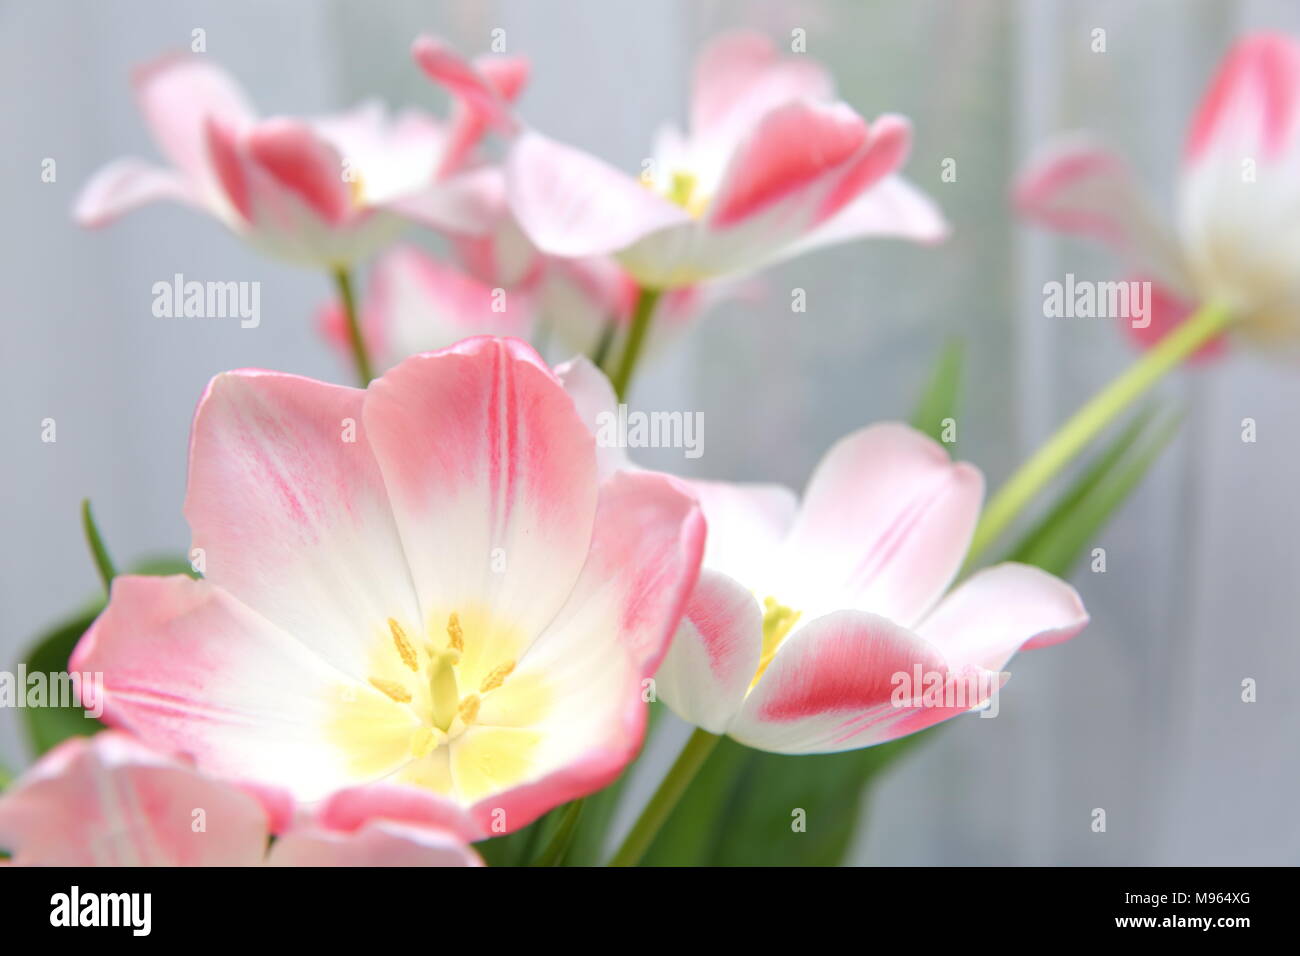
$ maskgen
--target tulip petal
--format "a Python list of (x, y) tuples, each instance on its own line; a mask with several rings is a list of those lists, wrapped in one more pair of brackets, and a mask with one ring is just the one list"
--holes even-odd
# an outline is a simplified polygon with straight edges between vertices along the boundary
[(363, 424), (363, 391), (285, 374), (245, 371), (216, 376), (199, 404), (193, 427), (185, 511), (207, 580), (227, 590), (288, 633), (311, 640), (313, 648), (340, 669), (363, 680), (370, 675), (370, 655), (377, 633), (382, 641), (390, 617), (413, 629), (422, 622), (404, 551), (381, 474)]
[[(329, 666), (315, 651), (208, 582), (181, 577), (124, 577), (115, 578), (110, 603), (75, 649), (69, 670), (104, 674), (105, 720), (131, 731), (156, 749), (191, 755), (201, 770), (220, 777), (251, 780), (286, 790), (301, 800), (315, 800), (339, 787), (366, 782), (392, 772), (408, 761), (410, 737), (417, 725), (410, 712), (367, 684)], [(351, 749), (344, 718), (352, 718), (367, 729), (365, 753)]]
[(507, 189), (511, 209), (529, 238), (542, 250), (558, 256), (579, 257), (612, 253), (659, 229), (691, 223), (688, 213), (599, 159), (528, 130), (515, 140), (507, 160)]
[(1075, 637), (1090, 620), (1075, 589), (1054, 576), (1032, 566), (1008, 563), (979, 571), (950, 593), (920, 625), (917, 632), (954, 661), (1000, 672), (1017, 650), (1049, 646)]
[(350, 833), (312, 828), (291, 831), (277, 840), (267, 859), (268, 865), (287, 867), (337, 867), (342, 866), (377, 867), (476, 867), (484, 865), (482, 859), (460, 838), (447, 831), (377, 819)]
[(691, 103), (691, 130), (693, 136), (704, 138), (728, 150), (769, 111), (795, 99), (829, 99), (833, 94), (833, 81), (823, 66), (803, 56), (781, 57), (770, 40), (761, 34), (737, 30), (719, 37), (709, 44), (697, 58), (693, 79)]
[(516, 58), (504, 58), (505, 63), (486, 58), (473, 62), (464, 58), (451, 46), (439, 38), (423, 34), (415, 40), (412, 47), (412, 57), (429, 78), (443, 86), (473, 114), (508, 133), (513, 131), (515, 124), (508, 105), (519, 92), (527, 79), (528, 63)]
[(937, 204), (908, 181), (891, 174), (866, 190), (828, 219), (822, 222), (796, 242), (782, 251), (779, 259), (794, 258), (815, 249), (861, 238), (898, 238), (925, 244), (936, 243), (947, 238), (951, 230)]
[[(231, 785), (209, 779), (121, 734), (109, 731), (90, 738), (71, 738), (49, 752), (0, 797), (0, 845), (11, 851), (13, 864), (49, 866), (247, 866), (260, 864), (268, 841), (267, 814), (254, 798)], [(196, 810), (202, 810), (203, 828), (195, 828)]]
[(450, 349), (409, 358), (370, 386), (364, 409), (365, 428), (382, 469), (427, 627), (442, 629), (450, 613), (480, 616), (493, 633), (476, 637), (470, 644), (497, 663), (522, 656), (528, 642), (545, 628), (568, 597), (588, 552), (597, 500), (594, 442), (555, 377), (531, 348), (516, 339), (471, 338)]
[[(735, 740), (758, 749), (781, 753), (827, 753), (873, 745), (917, 731), (980, 705), (999, 683), (977, 673), (952, 673), (940, 651), (908, 630), (876, 615), (847, 609), (831, 613), (791, 632), (743, 705), (728, 732)], [(927, 702), (913, 685), (915, 674), (933, 679), (942, 692)]]
[(140, 109), (159, 149), (178, 169), (199, 186), (206, 188), (214, 186), (204, 130), (213, 121), (233, 130), (241, 130), (254, 122), (255, 114), (244, 93), (232, 77), (203, 56), (179, 56), (171, 55), (139, 68), (133, 75), (133, 84)]
[(500, 168), (484, 167), (459, 173), (432, 183), (417, 192), (397, 197), (384, 203), (384, 207), (422, 225), (457, 236), (479, 237), (488, 235), (497, 228), (506, 212), (505, 184)]
[(706, 568), (702, 571), (667, 655), (655, 676), (657, 694), (672, 711), (687, 722), (716, 734), (724, 734), (739, 710), (758, 668), (762, 647), (762, 613), (752, 592), (727, 575)]
[(99, 170), (82, 189), (75, 204), (73, 215), (79, 226), (96, 227), (108, 224), (124, 214), (138, 207), (152, 202), (164, 200), (192, 203), (197, 202), (187, 182), (172, 171), (129, 158), (115, 161)]
[(590, 551), (569, 599), (531, 651), (546, 659), (579, 653), (601, 633), (620, 643), (644, 675), (653, 674), (664, 654), (697, 576), (704, 547), (706, 526), (697, 501), (684, 484), (660, 473), (621, 471), (602, 484)]
[(844, 103), (821, 104), (803, 101), (786, 104), (765, 115), (733, 157), (709, 210), (709, 225), (720, 230), (754, 217), (777, 202), (819, 185), (816, 201), (829, 202), (836, 194), (827, 174), (855, 172), (857, 166), (846, 166), (869, 142), (869, 128), (865, 121)]
[(452, 743), (452, 773), (460, 799), (477, 801), (474, 812), (482, 827), (490, 826), (494, 811), (505, 812), (510, 830), (522, 826), (550, 808), (612, 783), (641, 744), (646, 711), (642, 681), (655, 672), (673, 634), (697, 576), (705, 529), (696, 501), (669, 477), (646, 472), (619, 472), (603, 485), (589, 555), (569, 601), (524, 656), (501, 688), (484, 697), (476, 725)]
[(248, 135), (246, 145), (249, 156), (271, 175), (278, 184), (295, 195), (327, 223), (337, 225), (351, 217), (354, 209), (350, 184), (345, 180), (343, 163), (339, 153), (307, 124), (296, 120), (279, 118), (265, 121), (254, 127)]
[(886, 114), (879, 117), (870, 125), (868, 139), (837, 181), (834, 188), (824, 201), (817, 214), (818, 224), (834, 217), (855, 200), (887, 176), (897, 171), (905, 162), (911, 146), (911, 124), (906, 118), (891, 114)]
[(1285, 35), (1262, 33), (1240, 39), (1223, 61), (1193, 120), (1186, 148), (1186, 160), (1194, 164), (1203, 160), (1230, 158), (1235, 166), (1243, 157), (1254, 156), (1275, 161), (1297, 144), (1296, 138), (1300, 132), (1300, 45)]
[(383, 104), (377, 101), (368, 101), (350, 110), (311, 120), (311, 129), (333, 147), (343, 159), (349, 190), (367, 206), (381, 205), (427, 188), (435, 179), (448, 148), (449, 132), (438, 120), (419, 111), (407, 110), (390, 119)]
[[(386, 252), (375, 264), (370, 274), (363, 310), (363, 330), (372, 355), (382, 357), (385, 369), (416, 353), (445, 348), (466, 337), (485, 334), (526, 335), (533, 314), (526, 293), (505, 294), (436, 259), (414, 246), (398, 245)], [(349, 348), (344, 318), (340, 305), (330, 312), (331, 331), (343, 350)]]
[(779, 581), (790, 589), (773, 595), (782, 603), (807, 615), (843, 608), (859, 608), (910, 626), (939, 598), (955, 575), (965, 555), (979, 512), (983, 489), (982, 475), (970, 465), (953, 463), (943, 446), (905, 425), (886, 423), (865, 428), (841, 440), (828, 452), (815, 471), (784, 550)]
[(1174, 236), (1152, 210), (1148, 200), (1122, 158), (1078, 135), (1052, 142), (1035, 154), (1018, 175), (1012, 197), (1018, 212), (1028, 219), (1053, 230), (1086, 235), (1112, 245), (1138, 271), (1150, 274), (1175, 290), (1189, 290), (1192, 286)]
[(693, 480), (686, 483), (699, 500), (709, 527), (705, 556), (705, 566), (723, 572), (755, 590), (767, 586), (773, 557), (793, 524), (798, 507), (798, 498), (793, 491), (781, 485), (757, 483), (735, 483)]
[(567, 394), (572, 398), (579, 417), (597, 439), (596, 450), (599, 481), (603, 481), (615, 472), (632, 466), (625, 449), (617, 443), (599, 441), (602, 423), (608, 420), (605, 416), (616, 415), (618, 402), (613, 387), (603, 372), (584, 356), (580, 355), (555, 368), (555, 373), (562, 383)]

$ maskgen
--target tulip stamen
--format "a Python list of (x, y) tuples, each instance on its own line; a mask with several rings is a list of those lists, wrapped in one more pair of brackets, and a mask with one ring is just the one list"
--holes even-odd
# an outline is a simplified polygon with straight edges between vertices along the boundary
[(419, 667), (418, 659), (415, 648), (399, 623), (394, 618), (389, 618), (387, 623), (395, 646), (402, 661), (411, 671), (419, 672)]
[(515, 660), (510, 660), (505, 663), (497, 666), (485, 677), (480, 686), (479, 693), (484, 694), (501, 686), (509, 675), (514, 669), (516, 665)]
[(368, 679), (372, 686), (396, 702), (401, 703), (410, 703), (413, 695), (400, 684), (394, 681), (372, 677)]

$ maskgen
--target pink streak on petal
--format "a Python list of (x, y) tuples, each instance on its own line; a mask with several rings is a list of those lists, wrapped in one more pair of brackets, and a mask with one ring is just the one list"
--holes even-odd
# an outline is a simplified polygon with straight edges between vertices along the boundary
[(845, 104), (818, 104), (794, 101), (767, 114), (732, 158), (721, 189), (710, 209), (710, 225), (717, 228), (732, 226), (760, 213), (774, 203), (807, 187), (848, 161), (867, 143), (869, 133), (867, 123)]
[(1230, 50), (1200, 105), (1192, 123), (1185, 152), (1187, 160), (1194, 162), (1203, 156), (1219, 135), (1230, 131), (1235, 118), (1249, 103), (1261, 123), (1260, 139), (1269, 158), (1277, 158), (1282, 154), (1294, 131), (1300, 104), (1300, 45), (1285, 35), (1262, 33), (1242, 39)]
[(342, 160), (336, 151), (306, 124), (296, 120), (280, 118), (263, 121), (248, 134), (247, 147), (250, 157), (274, 177), (277, 183), (295, 194), (327, 222), (337, 225), (352, 217), (354, 209), (349, 182), (344, 181)]

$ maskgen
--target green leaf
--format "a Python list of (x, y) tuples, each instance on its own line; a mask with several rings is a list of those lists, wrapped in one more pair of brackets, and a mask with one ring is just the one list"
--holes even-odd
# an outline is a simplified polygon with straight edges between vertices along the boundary
[(1170, 415), (1156, 423), (1156, 407), (1148, 406), (1139, 411), (1130, 422), (1062, 494), (1044, 516), (1011, 549), (1004, 559), (1034, 565), (1061, 577), (1069, 574), (1092, 542), (1128, 498), (1178, 431), (1183, 415)]
[(556, 813), (552, 811), (522, 829), (476, 843), (475, 847), (489, 867), (516, 867), (525, 866), (547, 842), (554, 829)]
[[(643, 860), (642, 865), (803, 866), (829, 866), (842, 864), (860, 818), (864, 791), (879, 774), (931, 735), (930, 730), (878, 746), (836, 754), (791, 756), (754, 751), (727, 738), (721, 741), (666, 823)], [(802, 830), (796, 828), (795, 810), (802, 810)]]
[[(95, 599), (39, 637), (24, 658), (26, 673), (58, 674), (66, 671), (69, 658), (77, 643), (106, 604), (102, 599)], [(38, 756), (71, 736), (94, 734), (105, 727), (100, 721), (86, 716), (81, 708), (45, 706), (37, 708), (22, 708), (30, 749)], [(150, 575), (194, 574), (189, 563), (182, 558), (167, 556), (144, 560), (131, 573)]]
[(1031, 563), (1027, 560), (1037, 549), (1042, 548), (1095, 488), (1107, 478), (1133, 447), (1155, 414), (1156, 405), (1149, 404), (1133, 416), (1129, 423), (1117, 436), (1058, 498), (1056, 502), (1044, 515), (1011, 549), (1003, 560)]
[(914, 427), (938, 441), (942, 440), (945, 419), (955, 419), (959, 402), (960, 387), (964, 357), (964, 345), (959, 339), (952, 339), (945, 344), (938, 357), (928, 383), (912, 415), (911, 423)]
[[(86, 716), (81, 708), (46, 706), (42, 707), (24, 707), (22, 712), (31, 749), (38, 756), (69, 737), (93, 734), (104, 728), (99, 721)], [(24, 661), (26, 673), (58, 674), (66, 671), (69, 657), (76, 644), (97, 616), (103, 604), (97, 603), (92, 609), (67, 619), (41, 637)], [(18, 687), (18, 693), (24, 693), (26, 688)]]
[(539, 867), (552, 867), (562, 865), (570, 849), (585, 803), (584, 799), (580, 798), (570, 802), (559, 811), (557, 823), (544, 848), (529, 860), (529, 865)]
[[(1052, 508), (1052, 522), (1015, 549), (1015, 560), (1034, 565), (1059, 576), (1067, 576), (1114, 514), (1129, 497), (1178, 431), (1183, 416), (1173, 413), (1160, 422), (1139, 421), (1133, 424), (1141, 427), (1141, 437), (1129, 439), (1121, 454), (1113, 455), (1114, 447), (1108, 450), (1088, 472), (1099, 471), (1096, 475), (1085, 474), (1084, 478), (1091, 478), (1084, 488), (1071, 487), (1064, 496), (1071, 501), (1069, 509)], [(1124, 443), (1128, 432), (1127, 428), (1115, 444)]]
[(110, 591), (111, 583), (117, 572), (104, 544), (102, 535), (94, 519), (90, 499), (82, 499), (81, 510), (83, 529), (86, 540), (106, 594)]

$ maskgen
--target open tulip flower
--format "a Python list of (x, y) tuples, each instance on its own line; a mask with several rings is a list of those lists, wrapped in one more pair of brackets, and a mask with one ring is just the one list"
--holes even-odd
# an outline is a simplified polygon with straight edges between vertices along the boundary
[(1047, 146), (1021, 173), (1015, 192), (1016, 205), (1025, 216), (1055, 229), (1094, 236), (1115, 246), (1138, 276), (1156, 283), (1150, 326), (1136, 331), (1147, 345), (1170, 331), (1200, 304), (1218, 303), (1237, 320), (1233, 330), (1258, 346), (1293, 348), (1300, 339), (1300, 219), (1300, 188), (1300, 44), (1281, 34), (1260, 34), (1243, 38), (1231, 49), (1200, 104), (1187, 137), (1179, 178), (1177, 227), (1166, 227), (1119, 157), (1080, 137)]
[(816, 469), (800, 507), (793, 494), (780, 486), (691, 481), (710, 525), (704, 567), (674, 642), (655, 679), (659, 696), (678, 715), (701, 728), (758, 749), (790, 754), (840, 751), (882, 743), (983, 705), (1001, 685), (1000, 673), (1015, 651), (1063, 642), (1081, 631), (1088, 619), (1077, 593), (1064, 582), (1034, 567), (1008, 563), (980, 571), (944, 596), (967, 552), (982, 497), (982, 476), (972, 465), (953, 463), (941, 445), (904, 425), (882, 423), (853, 433), (834, 446)]
[[(309, 820), (296, 821), (282, 830), (274, 821), (286, 811), (284, 801), (260, 800), (234, 785), (205, 776), (177, 760), (155, 752), (125, 734), (109, 731), (90, 738), (71, 738), (49, 752), (0, 797), (0, 846), (11, 851), (14, 865), (69, 866), (482, 866), (482, 861), (458, 834), (448, 830), (377, 820), (351, 833), (329, 831)], [(280, 831), (268, 855), (271, 831)]]
[[(747, 272), (816, 247), (866, 236), (894, 236), (927, 242), (943, 239), (948, 229), (935, 204), (895, 174), (904, 161), (911, 141), (908, 121), (888, 114), (869, 123), (843, 102), (834, 101), (831, 77), (817, 62), (802, 56), (782, 57), (763, 36), (740, 32), (720, 38), (704, 51), (695, 70), (689, 136), (666, 128), (640, 177), (630, 176), (585, 153), (527, 129), (517, 134), (507, 160), (507, 199), (522, 228), (542, 251), (567, 258), (614, 254), (640, 285), (662, 291), (721, 275)], [(436, 40), (424, 38), (416, 43), (415, 56), (427, 73), (463, 98), (474, 100), (504, 123), (509, 108), (488, 81)]]
[[(99, 171), (84, 188), (75, 207), (75, 218), (85, 226), (99, 226), (138, 206), (156, 200), (176, 200), (208, 212), (264, 252), (300, 264), (340, 268), (364, 258), (395, 236), (407, 218), (452, 233), (476, 234), (490, 228), (500, 215), (503, 201), (499, 171), (473, 166), (474, 151), (491, 121), (472, 101), (458, 100), (447, 123), (414, 110), (389, 118), (379, 103), (368, 103), (344, 114), (313, 120), (280, 117), (259, 119), (233, 78), (203, 57), (171, 56), (137, 70), (133, 81), (140, 109), (157, 145), (172, 166), (166, 169), (135, 159), (119, 159)], [(516, 96), (523, 83), (527, 68), (521, 60), (494, 58), (480, 62), (481, 73), (503, 99)]]
[(408, 817), (413, 803), (438, 816), (448, 803), (461, 813), (458, 831), (485, 836), (519, 828), (550, 808), (609, 784), (639, 748), (646, 714), (642, 683), (657, 669), (697, 575), (705, 528), (696, 500), (668, 476), (624, 472), (599, 480), (594, 440), (558, 379), (526, 344), (511, 339), (479, 338), (405, 360), (362, 391), (260, 370), (218, 375), (199, 404), (193, 427), (186, 512), (205, 579), (118, 577), (107, 608), (77, 646), (70, 670), (104, 673), (105, 719), (163, 750), (190, 754), (201, 771), (284, 789), (306, 805), (343, 792), (354, 826), (370, 818)]

